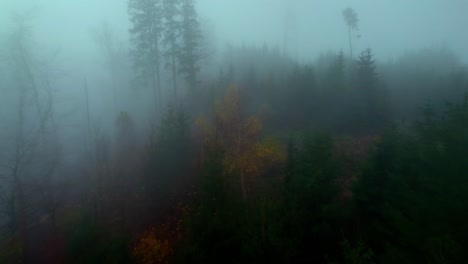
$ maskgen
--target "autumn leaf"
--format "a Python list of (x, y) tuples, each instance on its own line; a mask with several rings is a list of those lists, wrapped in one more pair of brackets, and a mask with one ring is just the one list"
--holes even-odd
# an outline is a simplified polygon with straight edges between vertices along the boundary
[(262, 172), (266, 167), (276, 162), (280, 162), (284, 160), (283, 150), (278, 142), (272, 138), (261, 139), (261, 134), (263, 125), (259, 117), (255, 116), (244, 117), (241, 98), (241, 89), (235, 85), (231, 85), (222, 101), (217, 104), (215, 111), (215, 124), (210, 125), (207, 119), (201, 118), (197, 119), (197, 126), (201, 128), (205, 133), (204, 138), (205, 147), (207, 145), (222, 147), (224, 151), (224, 157), (223, 164), (226, 171), (231, 175), (233, 173), (238, 174), (244, 198), (247, 199), (247, 189), (246, 182), (255, 180)]

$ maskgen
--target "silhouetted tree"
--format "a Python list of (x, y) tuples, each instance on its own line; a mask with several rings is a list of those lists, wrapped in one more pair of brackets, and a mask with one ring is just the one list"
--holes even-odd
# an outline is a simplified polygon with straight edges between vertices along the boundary
[(199, 64), (201, 57), (201, 42), (202, 36), (198, 19), (198, 15), (195, 8), (195, 0), (182, 0), (182, 40), (180, 58), (180, 71), (184, 76), (192, 90), (197, 86), (197, 75), (200, 68)]
[(352, 49), (352, 37), (351, 32), (355, 30), (358, 30), (358, 23), (359, 21), (356, 12), (351, 8), (346, 8), (342, 13), (346, 24), (348, 28), (349, 39), (349, 43), (350, 55), (351, 59), (353, 58)]
[(369, 48), (362, 52), (357, 61), (357, 91), (359, 100), (362, 100), (364, 113), (362, 113), (364, 120), (362, 120), (368, 127), (376, 127), (383, 117), (385, 105), (382, 96), (382, 91), (379, 90), (379, 85), (376, 71), (375, 60), (373, 59), (372, 50)]
[(339, 192), (339, 187), (336, 180), (341, 172), (341, 163), (333, 152), (333, 142), (331, 137), (326, 134), (319, 133), (304, 137), (300, 146), (295, 146), (291, 141), (288, 145), (288, 157), (285, 168), (284, 199), (285, 220), (284, 227), (284, 237), (291, 245), (295, 256), (306, 262), (323, 262), (325, 255), (333, 249), (334, 240), (341, 235), (333, 229), (334, 209), (336, 205), (336, 198)]
[(30, 227), (37, 224), (37, 209), (44, 209), (45, 213), (52, 213), (57, 208), (44, 208), (38, 200), (43, 193), (38, 186), (39, 182), (50, 194), (54, 191), (52, 187), (55, 183), (52, 179), (59, 162), (59, 145), (54, 116), (54, 95), (50, 80), (48, 76), (47, 65), (41, 65), (45, 71), (38, 70), (37, 60), (33, 51), (33, 35), (30, 18), (30, 14), (13, 16), (14, 27), (6, 43), (7, 53), (6, 60), (10, 76), (7, 83), (12, 89), (2, 91), (2, 97), (8, 100), (1, 103), (12, 102), (9, 115), (14, 118), (12, 122), (7, 119), (1, 120), (5, 127), (11, 127), (1, 132), (7, 139), (0, 142), (0, 186), (1, 190), (0, 199), (2, 209), (6, 209), (6, 219), (9, 229), (17, 240), (21, 249), (20, 258), (24, 257), (23, 253), (29, 250), (28, 243), (30, 231)]
[(190, 137), (187, 117), (183, 110), (170, 106), (166, 111), (159, 127), (151, 137), (151, 141), (148, 147), (148, 159), (146, 165), (147, 169), (146, 178), (151, 201), (161, 203), (161, 199), (167, 200), (176, 194), (178, 187), (182, 187), (182, 185), (187, 178), (184, 177), (188, 174), (190, 166)]
[(360, 223), (361, 234), (376, 253), (378, 263), (416, 263), (420, 262), (437, 263), (455, 263), (464, 262), (467, 257), (466, 250), (468, 243), (466, 236), (468, 229), (466, 220), (468, 216), (467, 195), (466, 175), (468, 151), (468, 138), (466, 134), (468, 126), (468, 105), (461, 103), (453, 105), (448, 105), (444, 114), (438, 114), (430, 108), (426, 108), (423, 113), (424, 117), (417, 122), (410, 134), (395, 129), (384, 134), (359, 178), (354, 190), (356, 207)]
[(358, 89), (369, 90), (375, 89), (377, 82), (377, 76), (375, 62), (373, 58), (372, 49), (368, 48), (361, 53), (357, 61), (357, 77), (360, 88)]
[(162, 9), (164, 20), (163, 38), (162, 41), (166, 48), (164, 55), (168, 61), (167, 65), (171, 70), (174, 95), (177, 96), (177, 58), (180, 52), (180, 45), (178, 41), (180, 36), (181, 28), (181, 11), (180, 0), (163, 0), (162, 4), (163, 8)]
[(132, 27), (129, 31), (131, 36), (132, 52), (135, 74), (136, 72), (136, 81), (142, 86), (148, 86), (148, 82), (154, 90), (157, 102), (161, 108), (160, 65), (161, 49), (160, 44), (163, 27), (162, 22), (162, 8), (160, 0), (129, 0), (128, 5), (128, 11)]
[(340, 52), (336, 57), (332, 63), (329, 68), (328, 73), (327, 79), (330, 85), (330, 88), (334, 90), (340, 90), (344, 88), (345, 76), (345, 65), (344, 56), (342, 51), (340, 51)]
[(116, 127), (115, 148), (116, 148), (115, 169), (113, 182), (111, 183), (113, 195), (113, 200), (116, 206), (117, 204), (118, 215), (122, 225), (125, 225), (127, 220), (129, 206), (133, 198), (134, 192), (136, 185), (135, 169), (136, 153), (136, 134), (134, 122), (130, 115), (126, 112), (121, 112), (117, 118), (115, 123)]

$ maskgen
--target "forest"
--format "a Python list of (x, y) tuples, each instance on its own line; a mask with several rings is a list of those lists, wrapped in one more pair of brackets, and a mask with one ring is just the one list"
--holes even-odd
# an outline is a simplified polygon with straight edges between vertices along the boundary
[(343, 30), (341, 48), (316, 51), (316, 56), (309, 58), (294, 55), (292, 16), (274, 18), (283, 22), (278, 44), (239, 42), (219, 46), (212, 28), (202, 15), (196, 0), (126, 0), (124, 6), (128, 27), (122, 39), (110, 23), (101, 23), (87, 33), (94, 54), (82, 55), (76, 43), (76, 58), (64, 56), (55, 46), (42, 45), (35, 11), (16, 12), (9, 17), (0, 38), (0, 263), (360, 263), (467, 263), (468, 254), (468, 60), (446, 45), (410, 49), (390, 59), (375, 50), (380, 48), (360, 43), (362, 37), (371, 38), (361, 26), (368, 18), (353, 7), (341, 4), (333, 16)]

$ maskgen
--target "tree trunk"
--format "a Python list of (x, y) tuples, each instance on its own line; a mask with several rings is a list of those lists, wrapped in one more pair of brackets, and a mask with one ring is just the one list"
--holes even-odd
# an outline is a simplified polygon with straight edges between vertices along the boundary
[(353, 58), (352, 49), (352, 45), (351, 30), (351, 26), (348, 26), (349, 39), (349, 43), (350, 55), (351, 61)]
[(18, 182), (17, 186), (18, 198), (18, 214), (20, 237), (21, 244), (24, 249), (26, 247), (27, 237), (27, 224), (25, 202), (25, 197), (23, 189), (21, 182)]
[(174, 49), (175, 44), (173, 42), (173, 48), (171, 56), (172, 62), (172, 71), (174, 95), (176, 99), (177, 97), (177, 77), (176, 66), (176, 62), (175, 47)]
[(241, 186), (242, 190), (243, 198), (246, 202), (247, 199), (247, 195), (245, 185), (244, 175), (242, 170), (241, 169), (240, 176), (241, 182)]
[(161, 89), (160, 66), (158, 62), (156, 66), (156, 71), (157, 85), (158, 99), (159, 109), (160, 113), (162, 113), (161, 96)]

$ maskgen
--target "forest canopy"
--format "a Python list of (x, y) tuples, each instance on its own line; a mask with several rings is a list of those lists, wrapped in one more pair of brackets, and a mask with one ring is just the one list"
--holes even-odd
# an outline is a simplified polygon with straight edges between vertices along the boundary
[[(0, 263), (449, 263), (466, 263), (468, 258), (468, 177), (468, 58), (459, 43), (466, 43), (460, 23), (451, 24), (459, 12), (455, 3), (427, 4), (427, 13), (437, 15), (438, 22), (409, 2), (379, 3), (375, 11), (359, 2), (352, 6), (327, 2), (272, 1), (269, 12), (261, 1), (226, 1), (221, 5), (203, 0), (141, 0), (82, 2), (40, 0), (41, 8), (23, 7), (24, 3), (0, 3)], [(2, 14), (14, 7), (17, 11), (4, 20)], [(437, 8), (453, 12), (444, 18)], [(401, 10), (401, 22), (391, 13)], [(379, 17), (394, 19), (383, 25)], [(431, 45), (444, 38), (445, 45)], [(409, 38), (422, 45), (415, 48)]]

